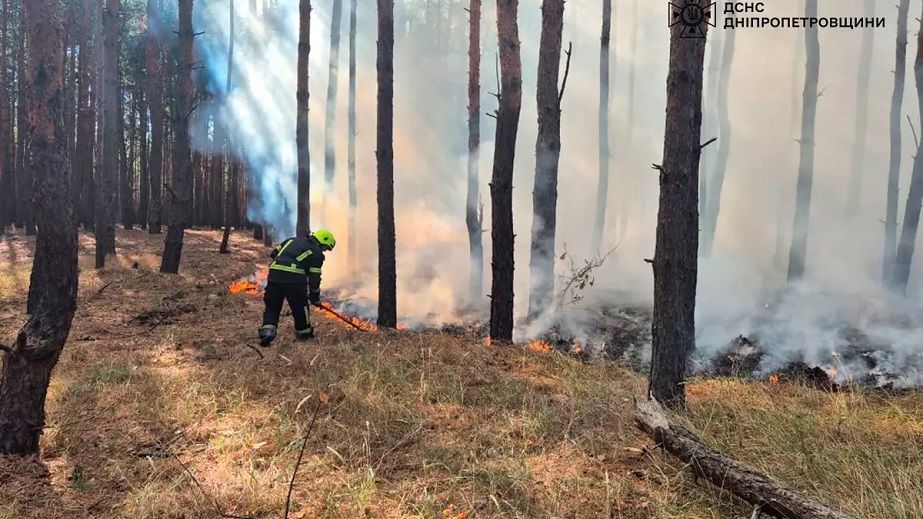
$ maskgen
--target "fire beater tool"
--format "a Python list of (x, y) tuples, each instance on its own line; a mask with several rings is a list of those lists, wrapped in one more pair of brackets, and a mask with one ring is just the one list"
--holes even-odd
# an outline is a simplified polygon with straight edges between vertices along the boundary
[(335, 310), (330, 306), (319, 303), (310, 303), (313, 305), (329, 313), (358, 330), (362, 331), (366, 331), (347, 317), (341, 314)]

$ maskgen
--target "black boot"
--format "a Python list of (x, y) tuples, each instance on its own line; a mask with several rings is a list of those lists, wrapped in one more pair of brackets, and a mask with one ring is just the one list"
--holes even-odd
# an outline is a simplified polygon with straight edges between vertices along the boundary
[(259, 330), (260, 345), (265, 347), (270, 345), (271, 342), (275, 339), (276, 335), (276, 325), (262, 325)]
[(309, 340), (314, 338), (314, 331), (313, 327), (309, 325), (308, 329), (302, 330), (296, 330), (296, 340), (300, 341), (304, 341)]

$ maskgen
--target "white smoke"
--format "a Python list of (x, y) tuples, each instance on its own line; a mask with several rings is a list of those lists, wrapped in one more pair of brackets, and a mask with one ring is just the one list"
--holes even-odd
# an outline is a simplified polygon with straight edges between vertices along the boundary
[[(888, 125), (896, 24), (894, 9), (882, 3), (876, 9), (887, 25), (875, 30), (866, 164), (859, 218), (845, 226), (843, 216), (852, 142), (859, 30), (821, 29), (820, 97), (817, 119), (815, 173), (806, 276), (803, 286), (782, 294), (792, 216), (803, 61), (803, 31), (796, 29), (739, 29), (729, 92), (733, 141), (722, 199), (713, 257), (701, 262), (697, 305), (698, 347), (703, 354), (717, 353), (738, 335), (758, 335), (767, 352), (760, 369), (770, 371), (795, 358), (833, 367), (845, 328), (859, 328), (878, 349), (875, 368), (902, 375), (909, 384), (918, 384), (923, 324), (913, 317), (919, 314), (920, 269), (914, 264), (908, 301), (885, 296), (879, 287)], [(395, 54), (395, 176), (399, 314), (406, 322), (435, 323), (461, 319), (469, 268), (464, 218), (466, 162), (467, 1), (396, 1)], [(580, 336), (593, 326), (594, 309), (616, 305), (650, 305), (652, 290), (651, 268), (643, 259), (653, 257), (658, 177), (649, 166), (662, 158), (668, 41), (663, 2), (616, 0), (613, 29), (611, 115), (612, 174), (604, 249), (619, 246), (603, 267), (579, 308), (569, 310), (565, 328)], [(295, 217), (295, 79), (298, 1), (284, 0), (251, 13), (248, 2), (237, 1), (237, 28), (232, 93), (215, 101), (218, 118), (230, 132), (235, 153), (248, 165), (258, 196), (248, 210), (251, 219), (273, 227), (280, 238), (293, 232)], [(557, 240), (558, 254), (566, 246), (577, 258), (588, 257), (596, 191), (600, 3), (593, 0), (569, 0), (565, 10), (564, 45), (573, 42), (573, 55), (563, 105)], [(357, 162), (360, 272), (352, 274), (347, 267), (345, 247), (338, 247), (325, 270), (325, 285), (348, 287), (372, 309), (376, 300), (375, 111), (375, 6), (359, 1), (358, 33)], [(346, 244), (346, 108), (348, 1), (343, 4), (337, 127), (337, 174), (333, 189), (324, 192), (321, 179), (330, 20), (329, 5), (315, 1), (311, 24), (310, 141), (312, 156), (312, 225), (330, 227)], [(535, 89), (541, 13), (539, 0), (522, 0), (519, 7), (524, 91), (514, 182), (517, 316), (525, 316), (529, 285), (529, 246), (536, 124)], [(226, 2), (197, 4), (196, 25), (200, 56), (211, 80), (222, 90), (227, 66), (228, 15)], [(482, 112), (494, 111), (496, 36), (494, 4), (483, 3), (481, 92)], [(494, 120), (482, 115), (480, 175), (486, 230), (490, 229), (489, 190)], [(861, 0), (822, 3), (822, 16), (861, 16)], [(767, 16), (800, 16), (801, 1), (766, 2)], [(918, 119), (912, 74), (908, 74), (903, 113)], [(636, 67), (634, 119), (628, 128), (628, 67)], [(486, 310), (489, 287), (490, 233), (485, 231), (485, 285), (479, 307)], [(909, 127), (904, 126), (904, 166), (913, 154)], [(519, 327), (517, 337), (529, 338), (540, 332), (539, 327)], [(627, 53), (634, 30), (639, 32), (636, 54)], [(907, 166), (901, 180), (902, 197), (910, 181)], [(783, 250), (776, 251), (776, 234), (781, 229)], [(567, 274), (567, 265), (558, 264), (558, 274)]]

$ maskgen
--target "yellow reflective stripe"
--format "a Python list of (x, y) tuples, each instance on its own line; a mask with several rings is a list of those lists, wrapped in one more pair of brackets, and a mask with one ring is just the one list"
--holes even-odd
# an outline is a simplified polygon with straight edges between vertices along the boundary
[(318, 274), (322, 273), (322, 269), (318, 267), (313, 267), (308, 269), (309, 272)]
[(294, 240), (289, 240), (284, 246), (283, 245), (279, 251), (278, 250), (277, 256), (280, 256), (284, 251), (293, 241)]
[(295, 267), (288, 266), (276, 263), (274, 263), (269, 266), (270, 269), (277, 270), (298, 274), (305, 275), (305, 270)]
[(301, 261), (312, 255), (312, 251), (308, 250), (297, 257), (296, 260), (300, 262)]

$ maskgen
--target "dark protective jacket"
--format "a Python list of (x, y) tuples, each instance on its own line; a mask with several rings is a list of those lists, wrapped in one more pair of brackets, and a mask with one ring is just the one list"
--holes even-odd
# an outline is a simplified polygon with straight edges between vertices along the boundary
[(273, 283), (294, 284), (307, 282), (311, 293), (319, 292), (321, 280), (321, 272), (324, 261), (324, 250), (314, 237), (295, 237), (283, 241), (270, 255), (274, 260), (269, 267), (268, 281)]

